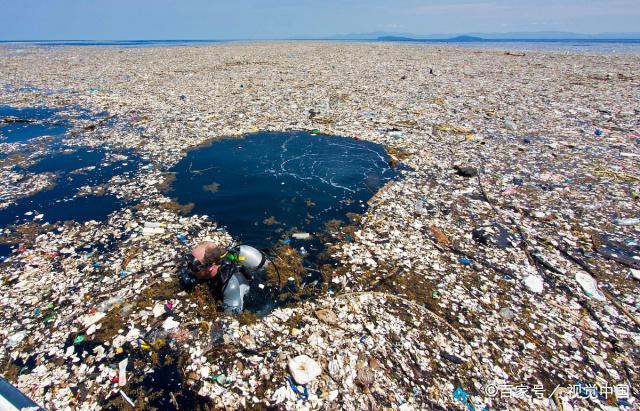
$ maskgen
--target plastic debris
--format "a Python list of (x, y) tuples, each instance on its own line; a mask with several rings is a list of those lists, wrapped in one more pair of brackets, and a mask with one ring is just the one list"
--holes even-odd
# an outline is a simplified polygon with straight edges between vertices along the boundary
[(311, 234), (307, 233), (295, 233), (291, 235), (292, 238), (300, 240), (307, 240), (311, 238)]
[(27, 335), (27, 331), (21, 331), (12, 335), (7, 339), (6, 343), (8, 347), (14, 347), (21, 343)]
[(144, 224), (144, 228), (160, 228), (165, 227), (165, 224), (156, 222), (145, 222)]
[(460, 257), (458, 260), (460, 263), (461, 264), (465, 266), (469, 266), (473, 263), (472, 262), (469, 258), (465, 257)]
[(468, 166), (453, 166), (456, 171), (458, 175), (469, 178), (477, 176), (478, 172), (476, 168)]
[(161, 227), (144, 227), (142, 230), (142, 234), (145, 236), (151, 236), (165, 233), (165, 228)]
[(301, 391), (294, 380), (290, 375), (288, 378), (289, 385), (291, 389), (296, 396), (298, 400), (307, 400), (309, 396), (308, 392), (308, 388), (304, 384), (300, 384), (303, 386)]
[(603, 301), (606, 298), (598, 288), (597, 281), (590, 275), (583, 272), (579, 272), (575, 274), (575, 279), (582, 288), (584, 292), (588, 297)]
[(544, 284), (543, 280), (540, 276), (534, 275), (528, 275), (523, 279), (523, 283), (528, 290), (534, 293), (538, 294), (542, 292), (544, 288)]
[(164, 305), (161, 303), (156, 303), (153, 308), (152, 312), (154, 316), (154, 318), (157, 318), (164, 314), (166, 311)]
[(640, 224), (640, 218), (627, 218), (623, 219), (615, 219), (614, 222), (616, 225), (627, 226), (637, 225)]
[(130, 406), (135, 408), (135, 402), (126, 394), (121, 390), (119, 390), (119, 392), (121, 396)]
[(118, 385), (121, 387), (126, 385), (127, 383), (127, 377), (126, 370), (128, 363), (128, 358), (124, 359), (118, 363)]
[(169, 317), (163, 322), (162, 326), (165, 331), (173, 330), (173, 329), (177, 328), (180, 324), (179, 322), (175, 321), (172, 317)]
[(331, 310), (326, 309), (316, 310), (315, 314), (318, 319), (323, 322), (332, 325), (334, 325), (338, 323), (338, 319), (335, 313)]
[(219, 384), (224, 387), (227, 387), (233, 384), (234, 380), (231, 378), (223, 374), (219, 374), (212, 377), (214, 381), (215, 381)]
[(500, 316), (505, 319), (507, 320), (511, 320), (513, 319), (515, 315), (511, 309), (507, 308), (502, 308), (499, 312)]
[[(146, 347), (176, 350), (187, 380), (180, 398), (206, 398), (212, 408), (405, 409), (459, 409), (467, 405), (451, 395), (457, 381), (469, 382), (474, 404), (491, 402), (497, 409), (552, 409), (549, 389), (540, 401), (530, 391), (522, 398), (490, 398), (483, 389), (490, 382), (549, 385), (537, 369), (569, 384), (590, 378), (622, 385), (638, 366), (632, 354), (625, 365), (617, 353), (634, 353), (635, 324), (615, 305), (587, 298), (573, 276), (582, 267), (555, 248), (562, 249), (598, 272), (591, 277), (634, 317), (638, 315), (638, 284), (629, 269), (639, 270), (636, 225), (619, 225), (612, 222), (637, 217), (639, 175), (636, 100), (638, 56), (532, 52), (518, 58), (490, 51), (417, 44), (355, 43), (248, 43), (172, 48), (29, 47), (28, 53), (15, 53), (10, 46), (0, 54), (2, 104), (26, 107), (35, 101), (46, 108), (68, 104), (61, 116), (70, 119), (72, 132), (53, 139), (62, 148), (85, 152), (110, 147), (99, 164), (122, 164), (140, 156), (142, 163), (105, 181), (80, 187), (55, 206), (67, 209), (79, 198), (92, 205), (100, 196), (120, 198), (123, 202), (102, 218), (56, 223), (54, 207), (26, 207), (6, 217), (26, 224), (0, 226), (2, 316), (0, 357), (23, 364), (10, 381), (47, 409), (115, 408), (125, 403), (105, 404), (119, 382), (117, 364), (127, 352), (140, 368), (126, 376), (142, 402), (143, 379), (160, 375)], [(177, 232), (194, 244), (208, 240), (230, 245), (231, 237), (214, 217), (194, 214), (165, 194), (171, 175), (167, 173), (190, 149), (213, 139), (262, 130), (283, 131), (293, 128), (358, 138), (394, 149), (402, 177), (386, 184), (358, 217), (327, 234), (313, 231), (320, 246), (329, 243), (323, 283), (303, 286), (297, 264), (282, 270), (282, 280), (292, 292), (283, 304), (266, 316), (225, 316), (199, 291), (185, 290), (175, 281), (188, 252)], [(9, 141), (0, 123), (0, 211), (58, 184), (96, 176), (83, 167), (62, 174), (28, 171), (49, 154), (48, 136), (28, 143)], [(306, 385), (308, 397), (302, 405), (305, 387), (277, 377), (289, 359), (305, 352), (329, 370)], [(609, 407), (615, 404), (558, 392), (559, 400), (578, 410)], [(501, 248), (494, 232), (482, 242), (473, 237), (473, 229), (501, 224), (509, 233), (510, 246)], [(521, 280), (544, 272), (544, 295), (534, 299)], [(109, 122), (102, 127), (92, 115), (81, 118), (72, 106), (84, 106), (93, 113), (108, 111)], [(335, 326), (321, 320), (314, 312), (328, 308), (338, 317)], [(370, 376), (361, 370), (378, 360), (374, 383), (364, 392)], [(210, 377), (222, 374), (235, 377), (231, 390)], [(441, 351), (469, 361), (467, 368), (440, 356)], [(160, 231), (144, 235), (144, 222), (163, 224)], [(452, 168), (475, 167), (477, 174), (465, 178)], [(79, 334), (86, 335), (84, 344), (61, 346)], [(159, 383), (148, 393), (170, 398)], [(627, 403), (634, 407), (639, 399), (632, 386)], [(243, 346), (245, 334), (255, 339), (250, 350)], [(458, 260), (463, 254), (471, 261), (472, 272)], [(432, 225), (444, 234), (433, 242)], [(370, 293), (373, 280), (386, 278)], [(229, 355), (211, 355), (221, 346)], [(77, 397), (73, 387), (89, 387)], [(604, 132), (594, 139), (594, 124)], [(289, 251), (299, 259), (298, 246)], [(171, 299), (171, 314), (164, 306)]]
[(320, 366), (317, 362), (306, 355), (301, 355), (289, 360), (288, 365), (289, 370), (293, 379), (298, 384), (305, 385), (312, 381), (322, 373), (322, 370)]
[(465, 390), (458, 386), (454, 390), (452, 394), (453, 398), (459, 401), (471, 411), (475, 411), (475, 407), (473, 405), (470, 400), (469, 395)]
[(189, 243), (185, 235), (178, 233), (177, 235), (176, 233), (176, 238), (181, 242), (186, 245), (189, 245)]

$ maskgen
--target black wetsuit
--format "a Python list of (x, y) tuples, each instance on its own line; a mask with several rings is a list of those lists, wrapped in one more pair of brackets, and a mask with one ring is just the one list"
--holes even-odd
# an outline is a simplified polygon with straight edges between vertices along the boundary
[[(200, 280), (194, 275), (199, 271), (206, 269), (205, 265), (195, 258), (191, 256), (186, 256), (185, 259), (186, 260), (179, 273), (179, 279), (182, 286), (188, 289), (194, 288)], [(216, 299), (222, 299), (223, 291), (231, 277), (236, 270), (236, 265), (228, 262), (223, 262), (218, 269), (217, 274), (213, 279), (206, 280)]]

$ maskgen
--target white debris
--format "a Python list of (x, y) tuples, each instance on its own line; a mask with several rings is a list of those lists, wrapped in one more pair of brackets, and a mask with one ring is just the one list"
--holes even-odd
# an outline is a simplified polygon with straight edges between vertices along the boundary
[(306, 355), (301, 355), (289, 360), (288, 365), (289, 370), (293, 378), (298, 384), (303, 385), (307, 384), (312, 381), (322, 373), (322, 370), (320, 366), (317, 362)]
[(171, 317), (169, 317), (163, 322), (162, 326), (164, 330), (169, 331), (167, 330), (172, 330), (178, 327), (179, 327), (180, 323), (176, 321)]
[(307, 240), (311, 238), (311, 234), (309, 233), (293, 233), (291, 237), (295, 239), (302, 240)]
[(542, 293), (544, 288), (544, 284), (543, 280), (540, 276), (536, 275), (528, 275), (523, 279), (523, 283), (528, 290), (534, 293)]
[(118, 363), (118, 384), (121, 388), (127, 384), (127, 377), (126, 370), (128, 363), (128, 358), (124, 359)]
[(596, 280), (590, 275), (583, 272), (579, 272), (575, 274), (575, 279), (582, 288), (584, 292), (587, 296), (601, 301), (605, 299), (605, 297), (602, 292), (598, 289), (598, 285)]

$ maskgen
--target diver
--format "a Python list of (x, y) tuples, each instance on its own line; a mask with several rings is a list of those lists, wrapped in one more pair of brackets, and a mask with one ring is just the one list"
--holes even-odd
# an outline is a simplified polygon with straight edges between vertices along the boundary
[(250, 288), (250, 282), (257, 273), (265, 268), (268, 258), (265, 253), (253, 247), (246, 245), (232, 246), (226, 249), (210, 241), (205, 241), (193, 248), (186, 264), (179, 274), (180, 283), (187, 289), (193, 288), (199, 282), (208, 282), (213, 291), (216, 298), (222, 300), (224, 312), (239, 313), (244, 309), (244, 299)]

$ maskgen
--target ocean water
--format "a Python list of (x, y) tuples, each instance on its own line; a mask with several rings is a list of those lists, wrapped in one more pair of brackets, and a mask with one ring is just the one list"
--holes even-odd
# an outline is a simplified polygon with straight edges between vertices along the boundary
[(45, 156), (38, 162), (32, 166), (20, 171), (28, 173), (42, 173), (49, 172), (57, 174), (55, 184), (51, 189), (41, 191), (31, 196), (18, 199), (16, 203), (0, 211), (0, 228), (9, 225), (33, 220), (34, 216), (40, 214), (44, 215), (40, 222), (47, 222), (51, 223), (69, 220), (80, 222), (91, 220), (103, 220), (107, 215), (123, 206), (124, 202), (112, 195), (90, 196), (77, 196), (78, 188), (85, 186), (95, 186), (107, 182), (112, 176), (130, 173), (136, 170), (140, 163), (139, 159), (133, 155), (128, 155), (127, 160), (109, 161), (105, 159), (108, 150), (81, 150), (66, 152), (56, 152)]
[[(238, 138), (223, 139), (191, 151), (172, 170), (177, 176), (168, 195), (182, 204), (194, 203), (192, 213), (209, 215), (220, 224), (240, 243), (250, 245), (260, 249), (270, 248), (279, 244), (288, 244), (302, 256), (306, 267), (317, 266), (317, 258), (325, 246), (318, 237), (325, 229), (325, 224), (331, 220), (348, 221), (347, 213), (363, 213), (367, 208), (367, 202), (380, 187), (397, 176), (398, 172), (390, 167), (385, 149), (380, 145), (350, 138), (315, 135), (299, 132), (261, 132)], [(280, 290), (267, 285), (263, 288), (253, 286), (245, 299), (245, 309), (261, 316), (267, 314), (276, 307), (288, 303), (278, 297)], [(322, 280), (317, 273), (311, 271), (301, 280), (303, 285), (312, 285)], [(294, 233), (309, 233), (312, 239), (295, 239)], [(259, 272), (251, 284), (267, 282)], [(295, 283), (288, 283), (284, 290), (291, 291), (296, 288)]]
[[(29, 143), (33, 139), (46, 136), (54, 136), (37, 144), (24, 144), (11, 154), (32, 158), (34, 163), (26, 167), (19, 164), (12, 165), (12, 170), (27, 175), (47, 173), (55, 175), (54, 184), (49, 188), (19, 199), (9, 206), (0, 210), (0, 230), (10, 225), (33, 221), (35, 216), (43, 214), (42, 218), (34, 221), (40, 223), (73, 220), (79, 222), (91, 220), (103, 220), (108, 214), (123, 207), (124, 202), (112, 195), (94, 195), (84, 196), (78, 195), (78, 190), (85, 186), (95, 186), (105, 183), (117, 175), (133, 173), (141, 163), (140, 159), (132, 153), (112, 150), (108, 148), (94, 149), (71, 147), (65, 147), (62, 139), (72, 127), (72, 119), (92, 120), (96, 121), (105, 117), (105, 112), (94, 115), (78, 108), (54, 109), (43, 107), (32, 107), (20, 108), (0, 105), (0, 120), (13, 117), (31, 122), (0, 124), (0, 141)], [(0, 244), (0, 259), (9, 255), (11, 251), (11, 245)], [(0, 159), (7, 157), (7, 153), (1, 153)]]
[[(577, 39), (573, 40), (557, 39), (523, 40), (509, 39), (502, 40), (464, 41), (436, 40), (426, 40), (404, 41), (398, 43), (405, 43), (424, 44), (481, 49), (495, 49), (509, 51), (528, 51), (561, 52), (596, 54), (640, 54), (640, 39), (598, 40)], [(52, 47), (87, 46), (133, 48), (162, 47), (191, 46), (220, 44), (243, 40), (138, 40), (116, 41), (105, 40), (99, 41), (83, 40), (67, 41), (45, 40), (41, 41), (0, 41), (0, 51), (4, 48), (14, 53), (27, 50), (33, 47)], [(381, 40), (317, 40), (306, 39), (297, 41), (325, 41), (348, 42), (381, 42)]]
[[(47, 108), (17, 108), (9, 106), (0, 106), (0, 142), (26, 142), (34, 138), (44, 136), (59, 136), (67, 132), (68, 126), (64, 119), (59, 118), (58, 110)], [(29, 123), (25, 122), (2, 122), (8, 118), (13, 118), (34, 121)]]
[(37, 40), (35, 41), (0, 41), (0, 47), (4, 46), (12, 48), (47, 47), (82, 46), (101, 46), (130, 48), (159, 47), (167, 47), (184, 46), (217, 44), (227, 42), (222, 40)]
[(5, 258), (9, 256), (10, 255), (12, 251), (12, 247), (8, 244), (0, 244), (0, 262), (3, 262)]
[(337, 219), (345, 221), (348, 212), (363, 213), (367, 207), (366, 203), (379, 188), (398, 174), (389, 165), (385, 149), (380, 145), (350, 138), (315, 135), (304, 132), (261, 132), (241, 138), (224, 139), (191, 151), (173, 169), (176, 179), (168, 196), (176, 198), (182, 204), (194, 203), (193, 214), (207, 214), (226, 227), (230, 233), (244, 243), (258, 247), (268, 247), (281, 240), (288, 241), (297, 248), (310, 246), (309, 242), (292, 239), (289, 234), (293, 232), (307, 232), (313, 235), (322, 230), (327, 221)]
[(461, 42), (455, 43), (456, 46), (477, 49), (494, 49), (508, 51), (521, 51), (558, 52), (590, 54), (609, 54), (640, 55), (640, 40), (601, 41), (585, 40), (542, 40), (538, 41), (524, 40), (520, 41), (508, 40), (504, 41)]

